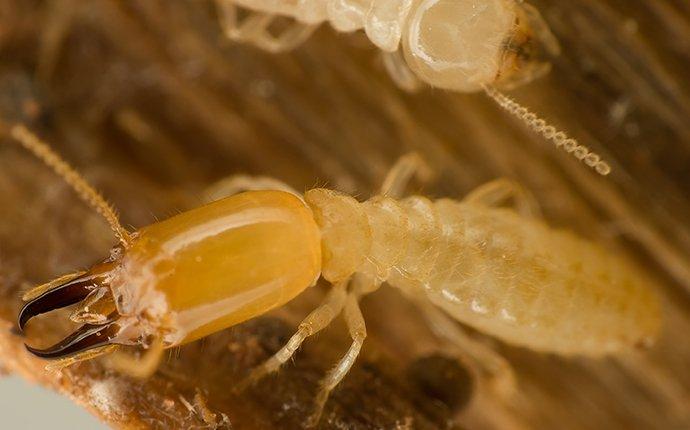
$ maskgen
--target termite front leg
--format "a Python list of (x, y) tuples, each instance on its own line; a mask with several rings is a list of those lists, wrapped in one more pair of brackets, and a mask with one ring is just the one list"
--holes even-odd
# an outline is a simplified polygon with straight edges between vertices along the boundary
[(290, 51), (302, 44), (305, 40), (309, 38), (319, 25), (314, 25), (304, 24), (295, 20), (292, 22), (276, 36), (271, 35), (267, 27), (262, 32), (256, 34), (251, 41), (258, 47), (272, 53), (277, 53)]
[(359, 355), (362, 346), (367, 334), (365, 322), (358, 303), (359, 295), (355, 293), (351, 293), (347, 297), (344, 312), (345, 319), (353, 342), (345, 355), (320, 383), (320, 389), (315, 401), (315, 411), (306, 424), (311, 427), (316, 425), (319, 421), (323, 411), (324, 406), (332, 390), (337, 386), (350, 370)]
[(269, 26), (273, 18), (273, 15), (256, 12), (252, 12), (240, 22), (238, 7), (232, 0), (217, 0), (216, 4), (218, 11), (223, 32), (229, 39), (243, 42), (250, 41), (258, 34), (264, 31), (265, 28)]
[(345, 303), (347, 282), (342, 282), (334, 286), (328, 294), (322, 304), (308, 315), (302, 322), (297, 331), (283, 347), (274, 355), (265, 362), (251, 371), (249, 375), (234, 388), (238, 393), (267, 375), (278, 370), (285, 362), (291, 358), (304, 341), (307, 338), (315, 334), (328, 326), (341, 311)]
[(353, 284), (352, 290), (346, 299), (344, 311), (344, 315), (349, 333), (352, 339), (352, 344), (345, 355), (320, 383), (320, 389), (315, 402), (315, 411), (307, 422), (307, 426), (315, 426), (319, 421), (323, 411), (324, 406), (332, 390), (338, 385), (351, 369), (360, 353), (364, 341), (367, 335), (365, 322), (359, 305), (359, 301), (361, 297), (377, 290), (381, 284), (367, 277), (361, 276), (357, 276)]
[(277, 179), (264, 176), (234, 175), (216, 182), (207, 188), (204, 193), (205, 200), (209, 202), (219, 200), (223, 198), (231, 196), (241, 192), (248, 191), (275, 190), (288, 192), (301, 198), (303, 197), (293, 188), (289, 185)]
[(480, 186), (468, 194), (463, 200), (463, 202), (473, 204), (480, 204), (486, 206), (493, 207), (502, 205), (506, 200), (513, 199), (513, 205), (517, 212), (523, 216), (528, 217), (540, 217), (541, 213), (538, 203), (532, 194), (518, 183), (512, 180), (505, 178), (501, 178), (489, 182)]
[(272, 53), (284, 52), (295, 48), (308, 38), (319, 25), (304, 24), (295, 20), (278, 35), (274, 36), (270, 33), (269, 29), (275, 18), (273, 14), (251, 11), (248, 16), (240, 21), (237, 5), (230, 0), (216, 0), (222, 27), (225, 34), (229, 39), (253, 44), (258, 47)]
[(379, 193), (384, 196), (395, 198), (401, 197), (405, 188), (413, 176), (417, 175), (423, 181), (427, 181), (433, 174), (431, 169), (417, 152), (411, 152), (401, 157), (393, 166), (389, 171), (384, 180)]

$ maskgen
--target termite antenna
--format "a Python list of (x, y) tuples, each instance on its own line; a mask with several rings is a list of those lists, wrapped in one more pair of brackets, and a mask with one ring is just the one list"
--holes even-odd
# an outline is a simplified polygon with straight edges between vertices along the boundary
[(15, 124), (10, 127), (9, 133), (11, 137), (48, 166), (68, 184), (72, 187), (81, 199), (90, 206), (106, 220), (120, 242), (126, 247), (131, 243), (131, 234), (121, 224), (115, 210), (98, 191), (93, 188), (85, 179), (43, 141), (22, 124)]
[(491, 86), (486, 85), (482, 86), (486, 94), (504, 109), (521, 120), (530, 128), (552, 142), (558, 147), (573, 155), (573, 156), (587, 165), (603, 176), (607, 175), (611, 172), (611, 168), (609, 164), (602, 160), (600, 156), (590, 150), (586, 146), (582, 145), (575, 139), (570, 137), (564, 132), (557, 129), (528, 109)]

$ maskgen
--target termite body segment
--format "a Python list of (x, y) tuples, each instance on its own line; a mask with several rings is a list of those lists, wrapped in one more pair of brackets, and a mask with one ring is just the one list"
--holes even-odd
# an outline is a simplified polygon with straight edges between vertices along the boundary
[(399, 200), (381, 196), (361, 203), (350, 197), (327, 190), (310, 190), (305, 197), (315, 211), (322, 231), (338, 231), (338, 240), (323, 239), (323, 277), (336, 281), (360, 273), (399, 288), (414, 296), (422, 295), (457, 320), (509, 343), (539, 351), (570, 355), (597, 356), (617, 352), (655, 337), (660, 322), (658, 302), (649, 287), (649, 280), (625, 260), (569, 232), (552, 229), (537, 219), (524, 217), (512, 210), (446, 199), (432, 201), (420, 195)]
[[(624, 259), (572, 234), (551, 228), (532, 215), (525, 193), (511, 181), (499, 180), (478, 189), (462, 201), (444, 199), (433, 201), (421, 196), (397, 198), (412, 170), (409, 156), (391, 170), (380, 195), (363, 202), (329, 189), (312, 189), (301, 196), (291, 192), (271, 190), (248, 191), (222, 199), (143, 228), (132, 234), (123, 229), (110, 208), (99, 208), (121, 240), (108, 259), (89, 270), (67, 275), (27, 293), (19, 318), (20, 329), (35, 315), (79, 303), (71, 319), (85, 324), (62, 341), (46, 349), (29, 348), (34, 354), (47, 358), (61, 358), (64, 365), (108, 353), (122, 345), (136, 345), (157, 352), (186, 343), (240, 323), (287, 303), (322, 277), (334, 285), (323, 303), (301, 323), (297, 332), (283, 348), (248, 377), (247, 383), (281, 367), (307, 338), (327, 326), (342, 311), (353, 341), (346, 355), (324, 380), (317, 401), (316, 420), (330, 392), (351, 369), (367, 333), (358, 301), (386, 281), (415, 300), (431, 303), (455, 320), (514, 345), (557, 354), (595, 356), (613, 353), (653, 340), (660, 326), (660, 307), (646, 276)], [(58, 172), (93, 206), (107, 204), (80, 177), (24, 127), (16, 126), (11, 135)], [(496, 207), (496, 202), (513, 195), (517, 210)], [(146, 370), (155, 370), (156, 360), (146, 360)], [(136, 373), (143, 375), (149, 372), (136, 367)]]

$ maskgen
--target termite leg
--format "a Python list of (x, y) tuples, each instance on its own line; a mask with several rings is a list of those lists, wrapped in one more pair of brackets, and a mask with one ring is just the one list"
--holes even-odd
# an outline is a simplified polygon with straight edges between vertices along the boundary
[(423, 181), (428, 181), (434, 173), (419, 154), (415, 152), (411, 152), (401, 157), (388, 172), (379, 191), (381, 195), (397, 198), (401, 197), (405, 189), (412, 177), (416, 175)]
[(106, 364), (111, 369), (129, 376), (140, 379), (144, 379), (149, 377), (155, 373), (162, 359), (164, 352), (164, 347), (163, 342), (159, 339), (155, 339), (143, 353), (138, 357), (122, 351), (118, 351), (108, 357)]
[(260, 48), (273, 53), (284, 52), (295, 48), (308, 38), (318, 26), (317, 24), (306, 24), (295, 21), (276, 36), (271, 35), (267, 28), (273, 23), (274, 15), (257, 12), (251, 12), (249, 16), (240, 22), (238, 15), (238, 6), (231, 1), (225, 0), (217, 0), (216, 2), (223, 30), (227, 37), (234, 40), (252, 43)]
[(307, 40), (319, 25), (314, 25), (304, 24), (297, 21), (294, 21), (277, 36), (272, 36), (266, 27), (263, 32), (255, 34), (251, 41), (253, 43), (260, 48), (272, 53), (277, 53), (289, 51), (295, 48)]
[(306, 338), (315, 334), (329, 325), (333, 320), (341, 311), (345, 303), (347, 282), (343, 282), (336, 285), (330, 290), (323, 303), (309, 314), (302, 322), (297, 331), (281, 349), (274, 355), (262, 364), (251, 371), (249, 375), (234, 388), (235, 392), (240, 392), (250, 385), (256, 382), (265, 376), (278, 370), (286, 361), (290, 359)]
[(394, 52), (382, 52), (381, 55), (384, 67), (391, 78), (400, 88), (408, 92), (417, 92), (421, 87), (421, 82), (407, 64), (400, 49)]
[(431, 329), (437, 336), (456, 348), (463, 354), (470, 358), (475, 368), (479, 369), (482, 375), (487, 377), (490, 389), (504, 399), (510, 398), (516, 389), (516, 382), (514, 372), (509, 362), (502, 356), (486, 345), (473, 339), (452, 319), (443, 311), (424, 301), (417, 303), (422, 309)]
[(315, 401), (315, 410), (312, 416), (307, 420), (307, 425), (312, 427), (317, 425), (322, 414), (324, 406), (331, 392), (342, 380), (350, 370), (360, 353), (364, 341), (367, 335), (365, 322), (359, 304), (359, 299), (364, 295), (374, 291), (378, 288), (380, 284), (368, 281), (363, 277), (359, 277), (355, 282), (351, 291), (346, 298), (344, 310), (344, 315), (349, 333), (352, 339), (352, 344), (345, 355), (320, 383), (320, 389)]
[(219, 17), (221, 27), (225, 36), (232, 40), (242, 40), (241, 36), (238, 12), (238, 7), (234, 4), (232, 0), (216, 0), (216, 7)]
[(302, 198), (302, 196), (293, 188), (289, 185), (277, 179), (261, 176), (235, 175), (221, 180), (211, 185), (205, 190), (204, 195), (206, 201), (214, 201), (245, 191), (278, 190), (288, 192)]
[(509, 199), (512, 199), (514, 207), (522, 216), (529, 217), (540, 217), (541, 213), (539, 206), (534, 196), (517, 182), (506, 178), (501, 178), (489, 182), (480, 186), (468, 194), (462, 201), (466, 203), (474, 203), (492, 207), (499, 206)]
[(257, 12), (252, 12), (240, 22), (238, 15), (238, 7), (231, 1), (227, 1), (218, 0), (217, 5), (219, 10), (222, 27), (225, 34), (228, 39), (245, 42), (253, 42), (260, 34), (264, 32), (274, 19), (274, 15)]

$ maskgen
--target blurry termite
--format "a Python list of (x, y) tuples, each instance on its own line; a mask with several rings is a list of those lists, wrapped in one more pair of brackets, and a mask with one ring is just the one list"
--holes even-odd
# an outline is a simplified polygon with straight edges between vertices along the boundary
[[(462, 200), (441, 199), (433, 201), (421, 196), (399, 197), (409, 179), (423, 164), (415, 153), (404, 157), (391, 169), (378, 195), (363, 202), (329, 189), (311, 189), (302, 196), (276, 180), (239, 178), (238, 183), (224, 183), (226, 197), (130, 233), (121, 225), (113, 209), (85, 180), (23, 125), (12, 125), (9, 135), (53, 169), (107, 220), (120, 242), (106, 260), (88, 270), (68, 274), (28, 291), (17, 321), (21, 330), (33, 316), (78, 303), (70, 319), (84, 325), (49, 349), (26, 348), (39, 357), (58, 359), (57, 368), (118, 350), (124, 346), (139, 346), (148, 351), (138, 361), (121, 351), (109, 357), (113, 367), (144, 377), (155, 370), (163, 349), (182, 345), (265, 313), (290, 301), (321, 278), (333, 285), (322, 304), (306, 317), (288, 343), (238, 385), (238, 390), (276, 370), (293, 355), (305, 339), (325, 328), (342, 311), (352, 338), (351, 348), (322, 381), (312, 422), (317, 422), (330, 392), (350, 370), (367, 335), (359, 300), (386, 282), (422, 306), (440, 334), (452, 340), (495, 377), (511, 375), (504, 359), (461, 331), (458, 321), (513, 345), (563, 355), (602, 356), (654, 340), (661, 323), (660, 306), (646, 276), (626, 260), (566, 231), (552, 229), (538, 219), (532, 198), (514, 182), (500, 179), (478, 188)], [(500, 207), (505, 200), (513, 198), (514, 208)]]
[[(597, 155), (499, 91), (497, 87), (511, 89), (540, 77), (550, 69), (549, 56), (557, 56), (560, 50), (558, 43), (538, 11), (532, 6), (519, 0), (215, 0), (224, 32), (231, 39), (252, 44), (271, 52), (286, 51), (299, 45), (322, 23), (328, 21), (337, 31), (348, 32), (363, 29), (368, 37), (383, 53), (384, 65), (391, 76), (403, 89), (412, 90), (419, 86), (419, 80), (434, 87), (462, 92), (483, 91), (503, 108), (523, 121), (526, 125), (601, 174), (606, 176), (612, 169)], [(280, 18), (294, 20), (277, 35), (272, 34), (271, 27)], [(250, 12), (240, 20), (240, 8)]]

